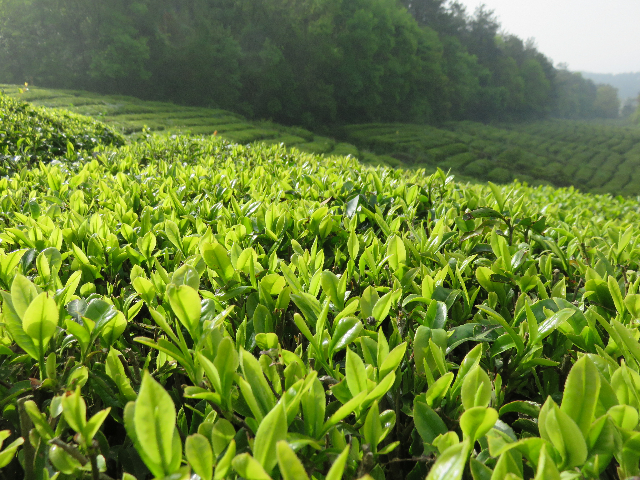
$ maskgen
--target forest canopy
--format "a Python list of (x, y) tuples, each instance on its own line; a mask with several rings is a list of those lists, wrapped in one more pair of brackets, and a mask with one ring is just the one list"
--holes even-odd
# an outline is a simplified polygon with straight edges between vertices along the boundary
[(29, 83), (43, 86), (126, 94), (143, 98), (230, 109), (249, 116), (311, 127), (341, 123), (392, 121), (440, 123), (449, 120), (525, 120), (545, 117), (586, 118), (617, 116), (617, 93), (555, 65), (533, 43), (502, 32), (494, 14), (482, 6), (471, 15), (459, 4), (436, 0), (105, 0), (0, 0), (0, 83)]

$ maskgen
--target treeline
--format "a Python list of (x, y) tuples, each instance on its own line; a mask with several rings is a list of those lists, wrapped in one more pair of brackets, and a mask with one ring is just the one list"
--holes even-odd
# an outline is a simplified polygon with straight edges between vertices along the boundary
[(532, 44), (510, 35), (502, 35), (494, 14), (483, 7), (470, 16), (460, 4), (445, 4), (444, 0), (139, 0), (0, 0), (0, 82), (12, 83), (28, 82), (47, 87), (84, 89), (235, 110), (246, 115), (309, 126), (376, 121), (437, 122), (460, 119), (485, 121), (534, 119), (553, 115), (572, 118), (617, 116), (619, 106), (615, 89), (598, 87), (578, 74), (559, 69)]

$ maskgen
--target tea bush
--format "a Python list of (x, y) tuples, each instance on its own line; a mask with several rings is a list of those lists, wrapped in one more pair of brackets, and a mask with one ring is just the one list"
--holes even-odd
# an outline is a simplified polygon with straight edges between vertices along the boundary
[(236, 146), (216, 138), (149, 136), (121, 148), (101, 147), (83, 162), (42, 163), (0, 179), (0, 294), (3, 300), (0, 333), (0, 406), (2, 410), (0, 464), (6, 478), (123, 479), (320, 479), (361, 478), (494, 479), (627, 478), (640, 475), (640, 356), (638, 322), (640, 318), (640, 209), (636, 201), (544, 187), (457, 184), (441, 170), (434, 173), (365, 167), (352, 158), (324, 158), (271, 145)]
[[(539, 122), (490, 126), (472, 122), (450, 122), (438, 127), (396, 124), (378, 124), (374, 129), (369, 125), (352, 125), (342, 128), (342, 138), (359, 146), (364, 145), (375, 153), (396, 156), (400, 154), (410, 155), (412, 159), (405, 160), (405, 164), (415, 166), (451, 168), (452, 172), (458, 174), (468, 174), (468, 168), (476, 162), (460, 162), (458, 155), (468, 153), (478, 160), (487, 159), (499, 162), (501, 167), (509, 172), (476, 171), (475, 167), (470, 168), (477, 180), (490, 180), (505, 183), (511, 178), (533, 178), (535, 183), (550, 183), (557, 186), (572, 185), (584, 191), (617, 194), (640, 195), (640, 184), (622, 176), (611, 184), (611, 179), (617, 173), (629, 169), (638, 170), (640, 166), (640, 156), (637, 151), (640, 144), (640, 129), (629, 127), (616, 127), (603, 124), (563, 120), (550, 120)], [(575, 175), (576, 169), (589, 163), (592, 168)], [(600, 173), (601, 169), (610, 174)]]
[(25, 102), (17, 101), (0, 93), (0, 175), (4, 175), (39, 162), (48, 162), (58, 156), (72, 156), (76, 150), (91, 150), (99, 145), (122, 145), (124, 141), (123, 137), (104, 124), (82, 116), (62, 111), (51, 111), (33, 106)]
[(289, 127), (265, 121), (251, 122), (239, 114), (223, 110), (208, 108), (186, 107), (163, 102), (144, 101), (131, 97), (112, 95), (100, 95), (88, 92), (61, 90), (52, 90), (35, 87), (24, 88), (8, 85), (0, 85), (10, 98), (27, 101), (39, 106), (62, 108), (84, 115), (88, 115), (108, 125), (114, 130), (135, 139), (146, 135), (146, 131), (168, 133), (166, 134), (216, 135), (230, 141), (244, 144), (260, 141), (277, 144), (282, 143), (289, 147), (297, 147), (302, 144), (307, 144), (301, 149), (314, 153), (324, 153), (331, 154), (340, 145), (336, 154), (355, 153), (360, 157), (359, 150), (355, 146), (345, 143), (340, 144), (299, 127)]

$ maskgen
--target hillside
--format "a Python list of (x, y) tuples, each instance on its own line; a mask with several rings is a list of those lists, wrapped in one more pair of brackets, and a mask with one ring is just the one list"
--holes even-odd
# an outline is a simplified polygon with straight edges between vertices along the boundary
[(210, 135), (215, 134), (232, 142), (243, 144), (259, 141), (268, 144), (276, 144), (283, 143), (309, 153), (345, 155), (358, 153), (352, 145), (338, 143), (329, 138), (317, 135), (303, 128), (287, 127), (269, 122), (252, 122), (240, 115), (225, 110), (180, 106), (169, 103), (145, 101), (130, 97), (101, 95), (83, 91), (55, 90), (32, 87), (25, 88), (13, 85), (0, 85), (0, 91), (4, 91), (7, 96), (34, 104), (38, 106), (63, 109), (99, 120), (124, 135), (136, 137), (146, 128), (151, 132), (161, 132), (169, 135), (183, 133), (198, 135)]
[(542, 182), (557, 186), (573, 186), (583, 191), (628, 195), (640, 195), (640, 128), (609, 126), (604, 124), (564, 120), (550, 120), (539, 122), (491, 126), (470, 122), (451, 122), (439, 127), (398, 124), (371, 124), (346, 126), (340, 137), (362, 149), (366, 148), (380, 155), (385, 155), (391, 164), (394, 158), (406, 165), (450, 169), (461, 178), (506, 183), (516, 179), (534, 184)]
[(0, 7), (0, 82), (130, 95), (147, 99), (231, 110), (252, 119), (268, 118), (283, 124), (301, 125), (314, 131), (335, 123), (403, 122), (430, 123), (454, 120), (494, 121), (533, 120), (552, 115), (568, 118), (613, 118), (618, 114), (614, 92), (598, 88), (579, 74), (554, 67), (554, 61), (537, 49), (534, 43), (504, 33), (496, 14), (486, 7), (470, 12), (458, 3), (441, 0), (284, 0), (241, 0), (212, 2), (189, 0), (143, 0), (101, 3), (90, 0), (40, 0), (33, 2), (2, 0)]
[(488, 125), (475, 122), (448, 122), (439, 127), (404, 124), (373, 124), (355, 125), (334, 129), (334, 135), (339, 141), (296, 127), (287, 127), (270, 122), (253, 122), (239, 115), (223, 110), (179, 106), (166, 103), (142, 101), (131, 97), (97, 95), (85, 92), (31, 88), (22, 94), (17, 86), (0, 85), (9, 96), (47, 107), (59, 107), (100, 120), (126, 135), (138, 137), (145, 127), (154, 132), (217, 135), (230, 141), (244, 144), (258, 141), (270, 144), (282, 143), (308, 153), (339, 155), (352, 155), (368, 163), (407, 168), (424, 168), (432, 172), (438, 167), (449, 170), (463, 180), (507, 183), (515, 179), (533, 184), (545, 183), (556, 186), (573, 186), (587, 192), (632, 195), (640, 195), (640, 129), (593, 122), (564, 120)]
[[(214, 136), (144, 134), (122, 147), (100, 141), (94, 149), (60, 153), (44, 150), (54, 158), (0, 178), (0, 475), (5, 478), (85, 480), (213, 479), (224, 480), (459, 480), (463, 478), (521, 480), (601, 479), (620, 480), (640, 476), (640, 349), (638, 345), (640, 310), (640, 209), (636, 200), (578, 193), (573, 188), (461, 183), (443, 173), (365, 166), (352, 157), (320, 156), (266, 144), (238, 145)], [(104, 98), (74, 108), (109, 108)]]

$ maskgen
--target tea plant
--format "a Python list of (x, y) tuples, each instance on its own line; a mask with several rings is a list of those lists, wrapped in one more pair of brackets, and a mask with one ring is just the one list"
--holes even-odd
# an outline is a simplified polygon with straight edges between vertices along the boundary
[(147, 137), (143, 142), (115, 149), (101, 147), (87, 162), (43, 164), (0, 179), (0, 293), (3, 299), (0, 332), (0, 430), (8, 444), (0, 453), (5, 478), (118, 479), (318, 479), (362, 478), (493, 479), (627, 478), (640, 475), (640, 337), (639, 208), (634, 201), (546, 187), (462, 185), (440, 170), (434, 174), (365, 167), (352, 158), (320, 158), (274, 146), (238, 146), (214, 139)]
[(24, 168), (28, 168), (40, 162), (48, 162), (57, 157), (66, 157), (71, 160), (76, 160), (76, 151), (84, 150), (90, 151), (99, 145), (123, 145), (124, 138), (104, 124), (82, 116), (62, 111), (53, 111), (33, 106), (23, 101), (18, 101), (0, 93), (0, 176), (17, 172)]

